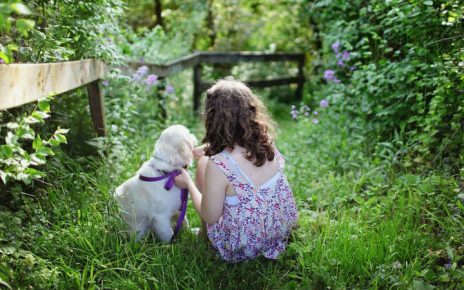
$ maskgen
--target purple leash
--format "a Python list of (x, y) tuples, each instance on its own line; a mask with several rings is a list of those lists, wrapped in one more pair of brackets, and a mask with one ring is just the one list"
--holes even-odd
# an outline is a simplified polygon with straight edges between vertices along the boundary
[[(169, 191), (174, 185), (174, 178), (182, 173), (177, 169), (176, 171), (170, 172), (158, 177), (148, 177), (141, 175), (139, 177), (140, 180), (148, 182), (153, 182), (160, 181), (164, 179), (168, 178), (164, 186), (165, 189)], [(178, 219), (175, 227), (173, 239), (178, 234), (185, 218), (186, 211), (187, 207), (188, 195), (188, 189), (181, 189), (180, 194), (181, 201), (181, 205), (179, 209), (181, 212)]]

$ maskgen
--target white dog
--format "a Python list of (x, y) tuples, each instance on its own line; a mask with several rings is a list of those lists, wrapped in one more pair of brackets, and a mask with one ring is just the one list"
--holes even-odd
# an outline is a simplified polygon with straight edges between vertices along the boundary
[(172, 218), (178, 214), (181, 204), (180, 189), (174, 185), (170, 190), (165, 189), (165, 185), (169, 178), (157, 181), (149, 181), (141, 179), (153, 179), (187, 167), (193, 160), (192, 150), (197, 143), (197, 140), (194, 135), (190, 133), (188, 129), (181, 125), (173, 125), (164, 130), (155, 145), (154, 156), (142, 165), (137, 174), (125, 182), (116, 189), (115, 196), (121, 207), (121, 214), (123, 218), (128, 224), (132, 234), (137, 234), (138, 239), (145, 235), (149, 230), (153, 231), (163, 242), (169, 242), (174, 234), (171, 224)]

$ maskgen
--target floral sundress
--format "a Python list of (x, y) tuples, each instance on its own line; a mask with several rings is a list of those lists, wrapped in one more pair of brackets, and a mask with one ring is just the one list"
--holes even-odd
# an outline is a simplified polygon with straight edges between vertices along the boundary
[(224, 203), (223, 214), (217, 222), (212, 224), (207, 224), (207, 235), (213, 246), (224, 260), (234, 262), (255, 258), (260, 255), (270, 259), (274, 259), (285, 250), (286, 242), (292, 228), (296, 226), (298, 214), (294, 198), (287, 179), (283, 171), (285, 163), (283, 156), (275, 149), (276, 157), (278, 161), (278, 171), (271, 179), (259, 186), (255, 186), (248, 176), (243, 172), (229, 153), (224, 151), (209, 158), (221, 169), (237, 194), (233, 196), (226, 196)]

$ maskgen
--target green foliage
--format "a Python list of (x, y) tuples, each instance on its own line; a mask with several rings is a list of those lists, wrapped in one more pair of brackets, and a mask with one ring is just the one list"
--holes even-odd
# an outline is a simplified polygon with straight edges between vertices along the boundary
[[(1, 129), (0, 173), (7, 185), (0, 195), (0, 287), (22, 288), (209, 289), (213, 288), (238, 289), (403, 288), (424, 289), (431, 288), (458, 289), (464, 287), (464, 254), (462, 224), (464, 208), (464, 171), (448, 171), (446, 167), (422, 172), (419, 165), (463, 162), (463, 74), (462, 25), (463, 7), (459, 0), (323, 1), (163, 1), (164, 27), (153, 28), (153, 0), (126, 1), (130, 10), (125, 14), (134, 28), (121, 27), (119, 22), (124, 6), (121, 1), (17, 1), (0, 3), (0, 57), (4, 62), (56, 61), (95, 57), (118, 63), (123, 53), (127, 58), (165, 63), (196, 49), (290, 51), (307, 51), (312, 40), (314, 51), (308, 52), (313, 72), (322, 75), (321, 68), (334, 71), (325, 75), (327, 85), (320, 86), (310, 75), (312, 94), (304, 97), (314, 107), (314, 96), (329, 100), (331, 106), (316, 117), (305, 107), (299, 109), (297, 122), (287, 120), (289, 108), (273, 99), (269, 104), (275, 116), (286, 116), (280, 123), (277, 145), (286, 157), (286, 171), (298, 204), (300, 222), (285, 254), (276, 261), (260, 259), (238, 264), (228, 264), (217, 257), (209, 245), (188, 231), (184, 231), (176, 243), (162, 246), (152, 235), (138, 243), (127, 238), (117, 206), (111, 196), (115, 187), (134, 173), (153, 151), (153, 144), (162, 128), (170, 124), (187, 124), (195, 133), (202, 130), (197, 119), (190, 114), (191, 82), (189, 72), (179, 74), (168, 80), (158, 80), (142, 67), (130, 77), (114, 68), (102, 83), (109, 137), (92, 139), (85, 92), (81, 89), (51, 103), (54, 113), (50, 122), (44, 123), (50, 113), (49, 100), (39, 102), (33, 110), (0, 112), (4, 124)], [(275, 77), (292, 72), (292, 67), (278, 63), (265, 66), (247, 65), (223, 69), (238, 78)], [(200, 226), (200, 220), (190, 205), (188, 216), (192, 227)], [(54, 130), (54, 123), (69, 124), (72, 129), (65, 137), (62, 129)], [(25, 185), (14, 180), (29, 182), (40, 177), (42, 182)], [(90, 152), (77, 149), (83, 144), (92, 144)], [(205, 74), (218, 78), (211, 68), (205, 67)], [(340, 44), (337, 54), (331, 46), (338, 40)], [(86, 135), (78, 132), (79, 126), (85, 127)], [(56, 147), (68, 139), (70, 144)]]
[(45, 164), (47, 157), (54, 154), (52, 148), (67, 142), (65, 135), (69, 130), (58, 128), (49, 139), (43, 139), (40, 135), (36, 134), (32, 126), (36, 124), (43, 124), (49, 116), (51, 96), (39, 101), (34, 110), (29, 115), (25, 114), (17, 118), (14, 122), (6, 123), (5, 144), (0, 145), (0, 177), (5, 184), (11, 179), (23, 181), (24, 183), (29, 184), (34, 179), (43, 177), (46, 174), (35, 167)]
[[(330, 82), (330, 99), (337, 102), (346, 110), (363, 121), (365, 132), (376, 139), (387, 142), (396, 136), (401, 138), (409, 150), (403, 154), (406, 166), (425, 165), (427, 160), (437, 163), (454, 163), (462, 153), (464, 134), (462, 127), (464, 118), (462, 93), (464, 88), (464, 78), (462, 72), (464, 65), (463, 17), (464, 7), (460, 1), (451, 0), (445, 1), (374, 1), (356, 1), (345, 4), (339, 1), (309, 1), (307, 7), (309, 16), (318, 26), (323, 44), (321, 55), (327, 69), (335, 70), (341, 84)], [(355, 65), (356, 71), (351, 71), (338, 67), (336, 62), (342, 49), (351, 52), (351, 65)], [(340, 51), (335, 51), (330, 47), (340, 40)]]
[[(145, 133), (130, 135), (138, 145), (130, 148), (122, 147), (120, 164), (109, 163), (107, 159), (87, 158), (74, 158), (61, 151), (46, 165), (48, 174), (45, 180), (51, 186), (38, 190), (43, 197), (27, 203), (16, 213), (2, 214), (0, 220), (0, 238), (6, 246), (1, 245), (0, 250), (12, 253), (1, 257), (0, 278), (15, 288), (31, 285), (38, 288), (118, 288), (131, 289), (150, 288), (171, 289), (180, 288), (211, 289), (220, 285), (223, 289), (251, 288), (255, 289), (384, 288), (409, 288), (421, 285), (452, 289), (462, 287), (464, 255), (462, 225), (462, 191), (458, 180), (440, 171), (427, 176), (391, 171), (389, 167), (364, 153), (365, 139), (344, 114), (320, 114), (319, 124), (281, 120), (277, 145), (286, 157), (286, 171), (298, 204), (300, 223), (285, 254), (276, 261), (258, 259), (244, 263), (230, 264), (221, 260), (207, 242), (185, 230), (174, 244), (162, 245), (152, 235), (139, 243), (125, 237), (125, 224), (118, 216), (117, 205), (109, 193), (141, 164), (152, 150), (154, 137), (160, 131), (154, 127), (141, 129)], [(181, 123), (197, 126), (183, 115), (185, 108), (176, 111), (169, 124)], [(199, 227), (200, 221), (190, 204), (188, 215), (191, 227)], [(26, 266), (32, 259), (34, 267)], [(283, 108), (288, 113), (289, 107)]]
[(264, 1), (241, 1), (238, 9), (235, 1), (207, 1), (210, 18), (207, 24), (207, 29), (204, 34), (210, 38), (210, 47), (214, 50), (223, 51), (250, 50), (254, 51), (258, 50), (291, 51), (305, 51), (310, 41), (311, 32), (308, 26), (303, 22), (305, 21), (304, 14), (300, 13), (305, 3), (298, 1), (290, 1), (290, 2), (270, 0)]
[(193, 40), (192, 35), (179, 33), (171, 34), (167, 33), (160, 27), (155, 27), (153, 30), (147, 31), (139, 36), (132, 34), (128, 37), (130, 42), (127, 46), (126, 52), (130, 58), (146, 61), (147, 63), (162, 64), (189, 54), (191, 50)]
[(52, 62), (72, 60), (87, 58), (98, 58), (117, 63), (122, 61), (121, 53), (113, 38), (120, 33), (119, 19), (123, 11), (123, 3), (117, 0), (83, 1), (54, 1), (42, 0), (28, 1), (27, 5), (17, 0), (9, 0), (0, 4), (0, 56), (6, 63), (23, 62)]
[(4, 3), (0, 3), (0, 41), (0, 60), (7, 64), (15, 60), (13, 54), (18, 52), (19, 48), (17, 40), (11, 38), (11, 36), (17, 34), (22, 37), (27, 37), (34, 28), (36, 23), (33, 20), (25, 18), (32, 14), (31, 10), (24, 3), (9, 0)]
[[(124, 171), (124, 167), (121, 163), (131, 155), (131, 151), (135, 151), (139, 147), (140, 137), (149, 138), (153, 143), (155, 136), (151, 136), (142, 132), (151, 132), (155, 130), (159, 131), (164, 125), (163, 119), (167, 118), (166, 105), (173, 96), (172, 86), (164, 80), (158, 80), (156, 76), (148, 73), (148, 67), (141, 67), (131, 76), (125, 76), (120, 70), (113, 70), (104, 82), (103, 89), (106, 101), (106, 117), (109, 124), (108, 136), (105, 138), (100, 138), (94, 139), (92, 143), (94, 143), (111, 166), (114, 174), (130, 174)], [(147, 152), (147, 159), (151, 152)], [(156, 81), (151, 82), (151, 79)]]
[[(4, 63), (25, 62), (47, 62), (73, 60), (94, 57), (117, 63), (121, 61), (122, 55), (119, 48), (111, 38), (120, 34), (119, 21), (123, 8), (122, 2), (117, 0), (93, 1), (29, 1), (26, 6), (22, 1), (9, 1), (0, 4), (0, 57)], [(42, 139), (31, 124), (43, 123), (49, 116), (50, 108), (49, 99), (41, 101), (31, 112), (25, 113), (21, 110), (17, 110), (12, 113), (6, 112), (2, 115), (2, 119), (6, 124), (6, 130), (0, 132), (0, 136), (5, 139), (5, 144), (0, 145), (0, 176), (4, 184), (9, 180), (19, 180), (29, 184), (33, 179), (43, 177), (45, 172), (38, 170), (38, 166), (45, 164), (47, 157), (54, 154), (51, 148), (67, 142), (64, 134), (68, 130), (58, 129), (47, 139)]]
[(347, 116), (333, 111), (334, 107), (330, 107), (331, 114), (320, 114), (318, 125), (304, 121), (282, 128), (280, 148), (287, 160), (287, 172), (299, 205), (300, 213), (300, 226), (287, 254), (296, 259), (288, 262), (294, 266), (288, 276), (295, 277), (298, 287), (314, 289), (325, 288), (408, 288), (418, 284), (446, 289), (462, 287), (464, 251), (459, 241), (464, 237), (461, 228), (463, 212), (460, 208), (463, 190), (459, 179), (444, 172), (436, 171), (427, 176), (398, 171), (388, 163), (395, 160), (373, 158), (365, 153), (368, 143), (362, 129)]

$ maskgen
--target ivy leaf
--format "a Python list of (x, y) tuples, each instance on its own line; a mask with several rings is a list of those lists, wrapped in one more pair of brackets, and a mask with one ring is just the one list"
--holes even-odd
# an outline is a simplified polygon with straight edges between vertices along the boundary
[(48, 142), (51, 146), (56, 147), (60, 145), (60, 142), (54, 138), (50, 139)]
[[(34, 153), (38, 154), (42, 154), (46, 156), (53, 156), (54, 154), (53, 150), (48, 147), (43, 146), (43, 147), (40, 148)], [(46, 143), (48, 143), (47, 141)]]
[(6, 144), (16, 144), (16, 143), (18, 139), (18, 137), (11, 132), (8, 132), (6, 137), (5, 138)]
[(67, 143), (67, 139), (65, 135), (59, 133), (55, 133), (54, 138), (56, 140), (61, 144), (62, 143)]
[(46, 163), (46, 155), (44, 154), (39, 153), (35, 153), (30, 155), (31, 163), (33, 165), (42, 165)]
[(43, 147), (43, 143), (42, 140), (38, 134), (32, 144), (33, 150), (34, 148), (36, 152), (42, 148)]
[(6, 127), (9, 129), (14, 129), (18, 128), (19, 124), (18, 126), (18, 123), (14, 122), (11, 122), (7, 123)]
[(14, 150), (13, 150), (12, 146), (8, 145), (3, 145), (1, 146), (0, 147), (0, 151), (2, 155), (3, 158), (1, 159), (6, 159), (10, 158), (13, 154)]
[(44, 120), (35, 118), (33, 116), (29, 116), (25, 118), (24, 121), (28, 124), (33, 124), (40, 123)]
[(5, 172), (4, 171), (0, 170), (0, 177), (5, 185), (6, 183), (7, 185), (8, 180), (11, 175), (11, 173)]
[(71, 129), (63, 129), (58, 127), (58, 129), (56, 131), (57, 133), (64, 134), (68, 133), (70, 130)]
[(23, 181), (26, 185), (30, 184), (32, 180), (30, 176), (28, 174), (21, 172), (19, 173), (15, 176), (15, 179)]
[(35, 134), (34, 130), (27, 125), (26, 126), (22, 125), (24, 126), (21, 126), (17, 129), (16, 134), (17, 138), (24, 139), (34, 139), (35, 135)]
[(23, 172), (28, 175), (29, 175), (29, 177), (37, 179), (38, 178), (44, 177), (45, 175), (44, 173), (36, 169), (32, 168), (28, 168)]
[(50, 115), (44, 112), (40, 111), (35, 111), (30, 115), (33, 117), (37, 119), (41, 120), (41, 122), (43, 122), (45, 118), (46, 119), (50, 117)]
[(433, 6), (433, 1), (424, 1), (424, 3), (423, 1), (424, 5), (431, 6)]
[(50, 105), (48, 101), (46, 100), (40, 100), (38, 104), (38, 108), (42, 111), (47, 113), (50, 112)]

